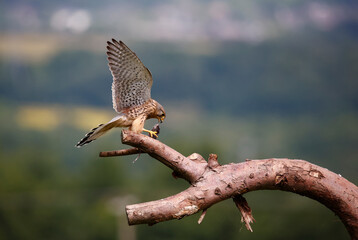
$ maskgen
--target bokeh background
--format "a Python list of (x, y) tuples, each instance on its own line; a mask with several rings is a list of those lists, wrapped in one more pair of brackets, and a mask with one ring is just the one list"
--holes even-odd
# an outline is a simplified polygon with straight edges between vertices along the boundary
[[(351, 0), (318, 0), (216, 1), (188, 0), (180, 1), (56, 0), (13, 0), (0, 2), (0, 239), (223, 239), (350, 239), (344, 227), (334, 214), (317, 202), (295, 194), (276, 191), (251, 192), (245, 195), (252, 209), (256, 221), (253, 233), (248, 232), (240, 222), (240, 216), (232, 201), (228, 200), (210, 208), (202, 224), (197, 225), (198, 215), (150, 226), (127, 226), (124, 205), (163, 198), (176, 193), (188, 187), (187, 183), (173, 178), (170, 170), (144, 154), (133, 164), (135, 157), (99, 159), (98, 151), (126, 148), (120, 142), (119, 129), (80, 149), (73, 147), (89, 129), (109, 120), (116, 114), (112, 109), (110, 90), (112, 79), (107, 66), (105, 51), (106, 41), (114, 38), (123, 40), (141, 59), (154, 76), (152, 96), (166, 108), (167, 118), (161, 129), (160, 140), (187, 156), (196, 151), (206, 157), (211, 153), (218, 153), (220, 163), (239, 162), (249, 159), (280, 157), (303, 159), (331, 170), (357, 184), (358, 180), (358, 2)], [(156, 121), (149, 121), (146, 128), (150, 128)]]

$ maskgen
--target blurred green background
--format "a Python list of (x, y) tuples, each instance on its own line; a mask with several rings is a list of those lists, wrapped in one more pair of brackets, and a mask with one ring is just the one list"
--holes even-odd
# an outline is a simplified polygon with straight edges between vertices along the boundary
[[(120, 143), (120, 128), (81, 149), (73, 147), (89, 129), (109, 120), (116, 114), (112, 109), (110, 90), (112, 79), (107, 66), (105, 51), (106, 41), (114, 38), (123, 40), (141, 59), (154, 76), (152, 96), (166, 108), (167, 118), (161, 128), (160, 140), (187, 156), (196, 151), (206, 158), (209, 153), (218, 153), (220, 163), (239, 162), (249, 159), (280, 157), (303, 159), (331, 170), (358, 184), (358, 34), (357, 1), (350, 0), (332, 1), (280, 0), (258, 1), (162, 1), (125, 1), (14, 0), (0, 1), (0, 239), (220, 239), (315, 239), (350, 239), (344, 227), (334, 214), (317, 202), (295, 194), (276, 191), (251, 192), (245, 195), (253, 211), (256, 221), (250, 234), (241, 223), (239, 213), (230, 199), (210, 208), (202, 224), (197, 225), (198, 215), (150, 226), (127, 226), (124, 205), (163, 198), (188, 188), (186, 181), (173, 179), (170, 170), (144, 154), (133, 164), (135, 157), (99, 159), (98, 152), (126, 148)], [(150, 128), (156, 121), (149, 121), (146, 128)]]

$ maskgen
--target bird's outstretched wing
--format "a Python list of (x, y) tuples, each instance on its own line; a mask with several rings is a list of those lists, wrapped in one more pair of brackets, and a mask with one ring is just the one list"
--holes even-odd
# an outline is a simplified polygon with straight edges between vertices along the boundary
[(112, 42), (108, 41), (107, 46), (108, 65), (113, 77), (112, 90), (112, 95), (113, 107), (115, 111), (120, 112), (129, 107), (141, 105), (151, 98), (152, 76), (150, 72), (143, 64), (133, 51), (131, 51), (123, 42), (112, 39)]

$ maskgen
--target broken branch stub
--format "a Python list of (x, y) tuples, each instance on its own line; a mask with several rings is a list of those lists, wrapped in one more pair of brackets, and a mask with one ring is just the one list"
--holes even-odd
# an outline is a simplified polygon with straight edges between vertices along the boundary
[(237, 195), (232, 198), (235, 204), (239, 210), (241, 214), (241, 222), (244, 222), (246, 227), (249, 231), (253, 232), (252, 228), (250, 224), (254, 222), (255, 220), (253, 217), (251, 209), (248, 204), (245, 198), (240, 194)]

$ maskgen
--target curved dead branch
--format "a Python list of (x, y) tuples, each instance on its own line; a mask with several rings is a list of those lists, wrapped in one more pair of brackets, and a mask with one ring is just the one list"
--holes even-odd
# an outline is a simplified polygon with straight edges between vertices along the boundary
[[(147, 153), (175, 171), (175, 175), (188, 181), (192, 185), (187, 189), (173, 196), (159, 200), (126, 206), (126, 211), (129, 224), (152, 224), (173, 219), (178, 219), (203, 211), (198, 223), (202, 221), (208, 208), (216, 203), (232, 197), (243, 217), (247, 228), (252, 231), (250, 224), (253, 220), (250, 209), (242, 195), (250, 191), (267, 189), (289, 191), (317, 200), (333, 211), (342, 221), (353, 239), (358, 239), (358, 187), (344, 178), (326, 169), (303, 160), (285, 159), (276, 159), (252, 160), (240, 163), (220, 165), (215, 154), (211, 154), (207, 162), (198, 154), (193, 154), (188, 157), (185, 157), (173, 149), (158, 141), (147, 136), (124, 130), (122, 134), (122, 142), (137, 148), (142, 152)], [(111, 156), (116, 155), (112, 152)]]
[(122, 143), (135, 147), (148, 154), (154, 158), (158, 160), (173, 170), (177, 176), (185, 179), (190, 183), (194, 182), (202, 175), (205, 170), (207, 163), (203, 158), (194, 159), (190, 159), (184, 156), (175, 150), (157, 140), (141, 134), (136, 134), (132, 132), (127, 130), (122, 130)]

